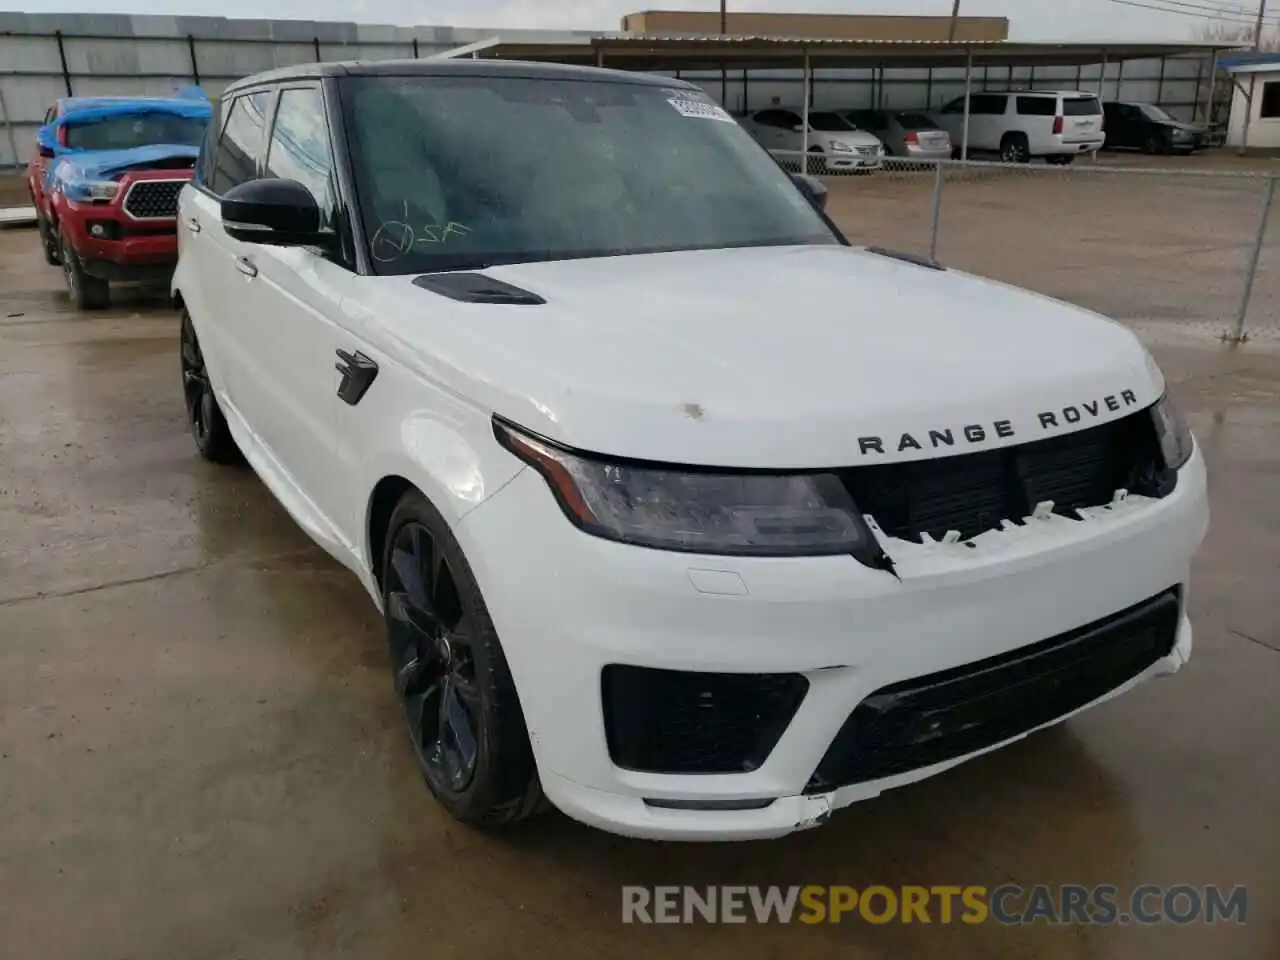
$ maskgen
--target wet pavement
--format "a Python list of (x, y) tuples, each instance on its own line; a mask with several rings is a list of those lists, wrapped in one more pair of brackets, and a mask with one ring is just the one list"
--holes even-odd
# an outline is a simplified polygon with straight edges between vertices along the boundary
[[(1262, 346), (1230, 351), (1205, 339), (1156, 348), (1210, 460), (1214, 518), (1190, 595), (1197, 647), (1189, 668), (1010, 748), (838, 814), (827, 827), (775, 842), (708, 846), (661, 845), (610, 837), (551, 814), (503, 837), (486, 836), (451, 822), (428, 799), (402, 731), (374, 611), (354, 579), (311, 544), (248, 471), (213, 468), (197, 459), (180, 404), (176, 319), (159, 304), (136, 301), (99, 316), (73, 313), (29, 231), (0, 232), (0, 958), (77, 958), (543, 957), (684, 955), (737, 960), (771, 957), (1259, 958), (1280, 956), (1280, 599), (1280, 356)], [(912, 924), (623, 926), (621, 885), (998, 884), (1248, 885), (1249, 924), (1078, 927)]]

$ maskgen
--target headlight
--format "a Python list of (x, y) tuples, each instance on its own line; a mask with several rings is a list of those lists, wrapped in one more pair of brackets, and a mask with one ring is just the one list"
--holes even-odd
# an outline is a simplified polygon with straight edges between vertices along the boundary
[(495, 436), (504, 447), (539, 471), (550, 486), (566, 516), (581, 529), (599, 537), (659, 549), (710, 554), (770, 556), (801, 556), (851, 554), (869, 566), (892, 569), (840, 479), (831, 473), (776, 473), (669, 467), (640, 462), (612, 460), (570, 451), (494, 420)]
[(1154, 423), (1162, 454), (1167, 467), (1176, 470), (1186, 463), (1192, 454), (1194, 446), (1193, 437), (1182, 415), (1166, 394), (1151, 408)]
[(842, 142), (836, 141), (829, 141), (828, 146), (833, 152), (845, 153), (849, 153), (853, 152), (853, 148)]
[(92, 200), (109, 200), (114, 198), (119, 191), (119, 184), (111, 181), (91, 181), (83, 185), (87, 196)]

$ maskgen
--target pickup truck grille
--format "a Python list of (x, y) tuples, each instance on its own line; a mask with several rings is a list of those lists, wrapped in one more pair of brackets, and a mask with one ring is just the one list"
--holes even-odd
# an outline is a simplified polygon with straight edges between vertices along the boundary
[(142, 180), (132, 184), (125, 199), (124, 209), (127, 214), (136, 219), (160, 219), (177, 218), (178, 195), (187, 180)]
[(1000, 526), (1003, 520), (1019, 522), (1029, 516), (1039, 502), (1054, 501), (1054, 513), (1070, 516), (1078, 509), (1109, 504), (1118, 488), (1150, 496), (1166, 496), (1176, 479), (1176, 472), (1165, 470), (1150, 413), (1143, 411), (1112, 422), (1059, 437), (988, 451), (899, 464), (853, 468), (843, 472), (842, 478), (862, 513), (872, 516), (886, 535), (921, 543), (923, 533), (939, 539), (955, 529), (964, 540)]

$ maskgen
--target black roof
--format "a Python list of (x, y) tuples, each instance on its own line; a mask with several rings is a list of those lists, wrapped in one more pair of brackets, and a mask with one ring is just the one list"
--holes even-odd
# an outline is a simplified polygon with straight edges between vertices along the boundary
[(564, 64), (507, 60), (465, 58), (461, 59), (417, 59), (305, 63), (259, 73), (234, 82), (225, 89), (224, 96), (248, 87), (284, 81), (332, 77), (389, 76), (413, 76), (432, 77), (469, 76), (539, 80), (573, 80), (624, 83), (666, 87), (676, 89), (695, 89), (691, 83), (673, 78), (636, 72)]

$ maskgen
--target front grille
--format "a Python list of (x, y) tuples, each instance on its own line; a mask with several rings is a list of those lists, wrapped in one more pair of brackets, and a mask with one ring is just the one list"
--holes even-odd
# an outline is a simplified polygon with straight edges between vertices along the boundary
[(800, 674), (729, 674), (662, 670), (610, 664), (602, 672), (602, 694), (606, 734), (611, 759), (620, 767), (640, 771), (677, 774), (743, 773), (760, 767), (779, 740), (807, 692), (809, 682)]
[(857, 146), (856, 150), (859, 155), (866, 156), (872, 156), (877, 154), (878, 148), (874, 146)]
[(176, 218), (177, 214), (179, 193), (187, 181), (183, 180), (142, 180), (132, 184), (126, 197), (124, 205), (125, 211), (134, 218), (143, 219)]
[(1170, 653), (1175, 643), (1180, 613), (1179, 591), (1175, 588), (1108, 618), (1015, 651), (880, 689), (865, 699), (847, 718), (810, 780), (805, 792), (819, 793), (932, 765), (988, 747), (1064, 716), (1115, 689)]
[(1063, 436), (1000, 449), (913, 462), (852, 468), (841, 475), (861, 513), (871, 516), (887, 535), (920, 542), (924, 533), (939, 539), (953, 529), (966, 539), (999, 526), (1004, 519), (1019, 522), (1031, 515), (1038, 502), (1053, 501), (1055, 513), (1072, 517), (1078, 509), (1110, 503), (1118, 489), (1151, 496), (1166, 496), (1176, 479), (1176, 472), (1164, 470), (1152, 419), (1146, 410), (1125, 418)]

